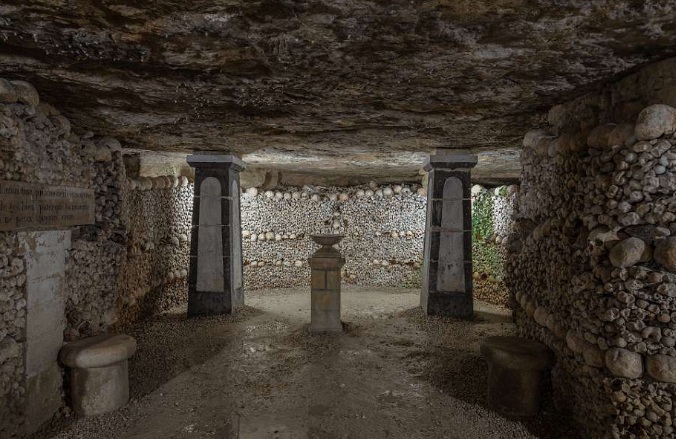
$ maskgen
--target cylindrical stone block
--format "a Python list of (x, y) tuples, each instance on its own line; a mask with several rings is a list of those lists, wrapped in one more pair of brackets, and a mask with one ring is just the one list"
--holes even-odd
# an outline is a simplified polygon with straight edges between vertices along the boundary
[(488, 402), (496, 410), (504, 415), (516, 417), (528, 417), (537, 415), (541, 402), (541, 392), (542, 370), (516, 370), (492, 363), (489, 367), (488, 384)]
[(128, 362), (126, 359), (112, 365), (104, 367), (82, 369), (78, 368), (72, 368), (70, 374), (71, 383), (72, 407), (75, 412), (84, 416), (91, 416), (113, 411), (125, 405), (129, 398), (128, 373)]
[(109, 412), (117, 409), (125, 405), (129, 398), (128, 359), (136, 352), (136, 342), (134, 338), (124, 334), (90, 337), (69, 343), (60, 350), (59, 357), (60, 361), (69, 368), (72, 406), (75, 412), (84, 416), (91, 416)]
[(535, 341), (517, 337), (489, 337), (482, 342), (481, 352), (488, 362), (489, 366), (488, 383), (488, 401), (491, 406), (504, 415), (515, 417), (528, 417), (537, 415), (540, 409), (543, 375), (544, 370), (551, 364), (552, 354), (545, 346)]

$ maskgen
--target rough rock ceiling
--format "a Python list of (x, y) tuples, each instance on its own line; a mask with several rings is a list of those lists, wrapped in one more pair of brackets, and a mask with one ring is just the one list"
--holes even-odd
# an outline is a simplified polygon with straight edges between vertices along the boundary
[(327, 164), (336, 157), (336, 172), (367, 170), (388, 175), (400, 168), (387, 169), (387, 157), (414, 157), (438, 147), (472, 148), (500, 167), (481, 166), (476, 172), (515, 178), (519, 169), (514, 160), (524, 131), (541, 124), (545, 109), (633, 67), (673, 54), (676, 40), (676, 0), (261, 0), (0, 0), (0, 76), (29, 80), (79, 128), (115, 136), (131, 147), (163, 151), (220, 150), (253, 153), (274, 164), (277, 159), (301, 172), (312, 166), (312, 160), (285, 160), (289, 157), (312, 157)]

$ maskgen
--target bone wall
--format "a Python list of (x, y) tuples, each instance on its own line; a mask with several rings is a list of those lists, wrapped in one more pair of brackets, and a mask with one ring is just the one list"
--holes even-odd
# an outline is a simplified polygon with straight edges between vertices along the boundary
[(515, 214), (514, 232), (508, 240), (507, 282), (515, 307), (518, 330), (522, 335), (542, 341), (554, 351), (557, 361), (552, 371), (555, 397), (561, 409), (569, 411), (587, 428), (591, 437), (628, 437), (673, 438), (676, 388), (676, 238), (671, 236), (676, 230), (676, 136), (676, 109), (665, 105), (652, 105), (642, 110), (633, 124), (602, 124), (591, 130), (560, 131), (557, 136), (541, 130), (529, 132), (524, 139), (522, 183)]
[[(8, 81), (0, 78), (0, 179), (6, 180), (90, 188), (95, 186), (95, 173), (94, 164), (98, 159), (99, 147), (95, 141), (72, 133), (68, 120), (52, 107), (40, 102), (38, 93), (31, 85), (22, 81)], [(41, 380), (38, 370), (36, 376), (27, 376), (25, 360), (27, 343), (40, 341), (27, 339), (26, 329), (27, 323), (26, 268), (28, 255), (21, 250), (18, 232), (0, 232), (0, 420), (0, 438), (18, 437), (34, 428), (25, 417), (28, 402), (37, 400), (34, 395), (29, 395), (29, 379)], [(55, 363), (57, 359), (44, 357), (44, 364)], [(47, 291), (55, 295), (69, 295), (66, 291)], [(58, 399), (60, 382), (55, 384)], [(46, 297), (33, 300), (50, 300)], [(100, 143), (108, 139), (98, 139)], [(36, 356), (43, 353), (36, 351)]]
[[(188, 259), (194, 187), (187, 177), (169, 176), (127, 178), (122, 146), (116, 139), (96, 136), (93, 132), (73, 133), (68, 120), (52, 107), (40, 102), (38, 92), (26, 82), (0, 80), (0, 179), (90, 188), (95, 192), (95, 224), (61, 228), (70, 237), (65, 245), (65, 264), (58, 276), (61, 291), (51, 291), (63, 300), (64, 314), (54, 327), (64, 328), (63, 342), (117, 330), (123, 325), (149, 315), (159, 313), (186, 302)], [(374, 184), (369, 186), (342, 188), (304, 187), (265, 192), (250, 188), (242, 197), (246, 289), (309, 285), (309, 269), (306, 259), (318, 248), (310, 239), (310, 233), (341, 233), (347, 235), (340, 246), (347, 260), (343, 275), (344, 283), (379, 286), (419, 286), (426, 198), (424, 189), (416, 185), (390, 185), (378, 187)], [(31, 343), (26, 331), (30, 310), (27, 306), (26, 263), (34, 255), (24, 252), (17, 232), (0, 232), (0, 420), (0, 438), (14, 438), (34, 430), (52, 414), (38, 407), (27, 407), (40, 399), (30, 393), (32, 388), (25, 362), (27, 344)], [(63, 415), (70, 415), (63, 402), (60, 370), (54, 356), (53, 365), (39, 383), (47, 379)], [(40, 415), (40, 421), (30, 418), (31, 412)]]
[(93, 180), (96, 204), (96, 225), (74, 228), (67, 269), (66, 282), (67, 297), (66, 308), (67, 323), (64, 340), (69, 341), (106, 332), (110, 326), (117, 322), (118, 277), (122, 271), (126, 255), (126, 228), (128, 219), (123, 209), (124, 185), (124, 171), (119, 150), (112, 152), (103, 145), (100, 150), (99, 161), (91, 165), (95, 173)]
[(479, 185), (473, 185), (472, 190), (472, 249), (474, 292), (474, 297), (498, 305), (506, 306), (507, 302), (504, 267), (505, 263), (507, 237), (512, 233), (512, 223), (513, 208), (518, 192), (518, 186), (514, 185), (487, 189)]
[[(420, 288), (423, 240), (426, 210), (426, 190), (418, 185), (392, 185), (378, 186), (373, 182), (370, 186), (320, 188), (311, 186), (264, 191), (252, 188), (242, 195), (242, 216), (245, 286), (250, 289), (309, 285), (310, 270), (306, 259), (319, 247), (309, 238), (312, 233), (338, 233), (346, 236), (338, 246), (347, 261), (343, 269), (343, 282), (347, 284)], [(475, 294), (477, 298), (502, 305), (506, 303), (503, 267), (504, 263), (504, 243), (510, 230), (512, 209), (517, 190), (517, 186), (501, 187), (489, 190), (475, 185), (472, 193), (474, 217), (480, 219), (473, 225), (480, 232), (473, 235)]]
[(153, 178), (144, 178), (127, 181), (128, 194), (125, 203), (129, 213), (129, 223), (127, 237), (127, 256), (125, 270), (120, 279), (120, 289), (126, 292), (122, 298), (123, 321), (132, 321), (140, 317), (160, 313), (187, 302), (187, 283), (194, 186), (185, 176), (160, 176)]
[[(126, 178), (121, 146), (115, 139), (95, 136), (92, 132), (72, 134), (69, 121), (51, 106), (39, 102), (38, 92), (26, 82), (0, 80), (0, 179), (54, 185), (64, 185), (93, 189), (95, 194), (95, 225), (64, 228), (70, 238), (65, 248), (65, 264), (58, 276), (59, 291), (38, 288), (40, 294), (51, 294), (63, 301), (65, 308), (62, 316), (55, 316), (55, 329), (66, 328), (61, 339), (65, 342), (114, 330), (119, 326), (145, 315), (163, 311), (185, 300), (187, 268), (187, 250), (192, 204), (192, 188), (185, 177), (166, 177), (132, 180)], [(40, 319), (37, 313), (32, 314), (27, 302), (27, 266), (36, 255), (26, 251), (17, 232), (0, 232), (0, 420), (0, 439), (20, 437), (35, 430), (61, 405), (64, 415), (70, 413), (63, 406), (60, 370), (55, 357), (59, 343), (57, 335), (55, 349), (43, 350), (41, 337), (31, 336), (30, 319)], [(27, 369), (26, 360), (27, 352), (32, 352), (30, 358), (40, 358), (40, 368)], [(48, 406), (43, 395), (30, 393), (44, 388), (55, 389)], [(33, 302), (51, 302), (51, 297), (35, 296)], [(35, 321), (34, 328), (42, 328), (41, 321)]]
[(425, 211), (425, 190), (417, 186), (399, 185), (378, 187), (374, 184), (370, 186), (345, 188), (287, 188), (283, 190), (262, 192), (251, 188), (242, 195), (242, 227), (245, 287), (254, 289), (309, 285), (310, 269), (307, 260), (319, 247), (309, 236), (316, 233), (338, 233), (346, 236), (338, 246), (347, 261), (343, 269), (343, 283), (379, 286), (419, 286)]
[[(319, 247), (309, 238), (312, 233), (340, 233), (346, 236), (339, 246), (346, 258), (342, 281), (348, 284), (379, 286), (419, 286), (426, 203), (425, 190), (417, 185), (372, 186), (322, 188), (310, 186), (264, 191), (254, 188), (246, 190), (241, 197), (245, 285), (247, 289), (274, 288), (309, 285), (309, 267), (306, 259)], [(185, 288), (192, 208), (193, 185), (184, 177), (166, 177), (128, 180), (129, 193), (124, 202), (129, 212), (127, 267), (122, 279), (123, 290), (132, 292), (123, 297), (130, 316), (164, 311), (185, 301)], [(478, 298), (502, 304), (506, 301), (503, 279), (504, 241), (510, 229), (512, 206), (517, 186), (488, 189), (475, 185), (474, 200), (475, 217), (485, 218), (485, 224), (478, 224), (474, 242), (476, 293)]]

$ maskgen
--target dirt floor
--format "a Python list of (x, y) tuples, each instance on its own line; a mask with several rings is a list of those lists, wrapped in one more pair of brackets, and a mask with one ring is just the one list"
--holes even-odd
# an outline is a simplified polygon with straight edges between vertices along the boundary
[(478, 353), (480, 340), (487, 336), (513, 333), (509, 310), (477, 301), (474, 322), (424, 317), (418, 306), (419, 290), (345, 288), (341, 297), (346, 334), (320, 335), (307, 333), (310, 313), (309, 289), (281, 289), (248, 292), (246, 309), (233, 316), (186, 320), (184, 309), (129, 327), (124, 331), (136, 337), (140, 349), (130, 363), (131, 401), (125, 408), (110, 414), (84, 419), (63, 416), (35, 435), (33, 439), (56, 438), (122, 438), (126, 439), (183, 438), (297, 439), (418, 438), (578, 438), (570, 424), (547, 406), (539, 418), (522, 423), (499, 416), (484, 406), (487, 366)]

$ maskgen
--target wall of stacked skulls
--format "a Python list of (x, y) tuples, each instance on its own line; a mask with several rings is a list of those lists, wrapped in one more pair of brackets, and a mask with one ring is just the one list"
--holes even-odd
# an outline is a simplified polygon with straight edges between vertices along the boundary
[[(242, 196), (242, 227), (245, 286), (250, 289), (301, 286), (309, 285), (310, 269), (306, 259), (319, 247), (309, 237), (315, 233), (337, 233), (345, 236), (338, 246), (346, 260), (342, 275), (344, 283), (368, 286), (394, 286), (416, 288), (420, 287), (423, 243), (426, 209), (426, 189), (414, 184), (390, 185), (379, 186), (373, 183), (369, 186), (320, 188), (316, 187), (291, 188), (263, 191), (251, 187)], [(503, 271), (506, 239), (511, 230), (512, 207), (517, 193), (517, 186), (506, 186), (490, 189), (475, 185), (472, 193), (474, 217), (479, 218), (474, 225), (475, 296), (483, 300), (505, 306), (506, 298)]]
[[(612, 86), (603, 97), (588, 97), (552, 110), (550, 118), (554, 125), (550, 131), (536, 130), (525, 135), (522, 157), (523, 172), (512, 235), (508, 238), (507, 283), (515, 307), (518, 330), (522, 335), (542, 341), (554, 351), (557, 360), (552, 372), (554, 395), (561, 409), (568, 409), (589, 431), (589, 437), (644, 438), (675, 438), (673, 422), (676, 417), (676, 256), (676, 108), (661, 103), (637, 108), (637, 102), (653, 101), (639, 90), (646, 84), (633, 78), (626, 87)], [(636, 76), (645, 79), (651, 75), (642, 71)], [(587, 114), (588, 121), (581, 120), (578, 114)], [(599, 123), (615, 119), (618, 123)], [(672, 76), (672, 90), (676, 89)]]
[(189, 260), (190, 233), (192, 221), (192, 209), (194, 186), (185, 176), (159, 176), (159, 177), (128, 180), (128, 193), (125, 204), (130, 212), (127, 239), (126, 268), (120, 279), (120, 289), (127, 292), (122, 298), (125, 321), (132, 321), (138, 318), (163, 312), (187, 302), (187, 284)]
[(75, 228), (68, 264), (67, 283), (68, 296), (66, 341), (105, 332), (115, 325), (120, 325), (134, 321), (140, 317), (160, 313), (185, 302), (186, 297), (193, 186), (186, 177), (164, 176), (134, 180), (126, 178), (120, 154), (114, 153), (111, 161), (95, 163), (96, 184), (97, 225)]
[[(53, 107), (40, 101), (39, 93), (27, 82), (0, 80), (0, 180), (80, 187), (95, 190), (95, 225), (71, 227), (71, 247), (68, 252), (64, 291), (66, 305), (64, 342), (105, 332), (147, 313), (161, 311), (185, 300), (188, 238), (191, 220), (192, 187), (185, 177), (163, 177), (135, 180), (126, 179), (121, 146), (115, 139), (95, 136), (91, 131), (75, 135), (68, 120)], [(0, 420), (0, 438), (23, 436), (26, 385), (24, 360), (26, 347), (26, 262), (19, 250), (18, 233), (0, 231)]]
[(504, 269), (505, 263), (507, 238), (512, 232), (512, 222), (513, 208), (518, 192), (518, 186), (514, 185), (487, 189), (479, 185), (473, 185), (472, 190), (472, 251), (474, 287), (474, 297), (495, 304), (503, 306), (507, 305), (506, 285), (504, 281), (505, 273)]
[(253, 289), (309, 285), (310, 269), (307, 260), (319, 247), (309, 236), (318, 233), (336, 233), (346, 236), (337, 246), (346, 260), (343, 272), (343, 283), (373, 286), (386, 286), (419, 287), (421, 279), (422, 250), (425, 220), (426, 190), (416, 185), (377, 186), (374, 182), (371, 186), (343, 188), (320, 188), (314, 187), (290, 188), (274, 191), (260, 191), (255, 188), (248, 189), (242, 196), (241, 205), (245, 287)]
[[(14, 181), (65, 185), (86, 188), (95, 188), (98, 169), (92, 165), (98, 161), (99, 149), (96, 139), (84, 138), (72, 134), (70, 124), (55, 108), (41, 103), (37, 91), (27, 82), (0, 80), (0, 179)], [(23, 434), (23, 412), (26, 388), (25, 374), (26, 318), (26, 297), (25, 293), (26, 271), (25, 260), (20, 253), (17, 232), (0, 232), (0, 420), (0, 437), (14, 437)], [(103, 144), (109, 139), (98, 139)]]

